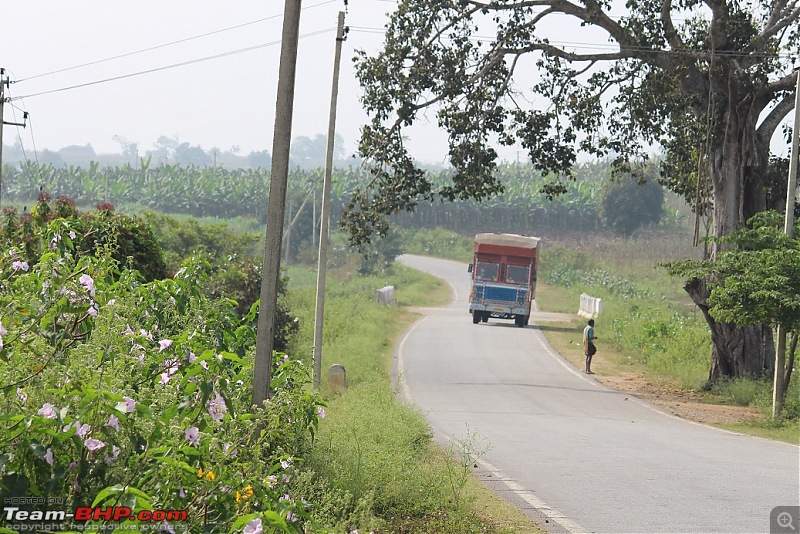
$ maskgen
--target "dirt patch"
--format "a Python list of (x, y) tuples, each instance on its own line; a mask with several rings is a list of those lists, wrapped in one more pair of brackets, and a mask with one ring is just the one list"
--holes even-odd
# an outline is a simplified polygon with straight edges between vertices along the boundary
[(667, 412), (682, 418), (706, 424), (721, 423), (745, 423), (762, 416), (758, 410), (748, 407), (703, 403), (695, 392), (661, 387), (654, 385), (638, 374), (629, 372), (621, 372), (617, 375), (607, 376), (594, 375), (597, 381), (608, 387), (625, 392), (656, 406)]

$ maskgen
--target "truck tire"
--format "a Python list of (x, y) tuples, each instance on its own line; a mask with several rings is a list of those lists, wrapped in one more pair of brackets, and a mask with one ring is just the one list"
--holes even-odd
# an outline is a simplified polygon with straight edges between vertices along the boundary
[(472, 320), (473, 324), (477, 324), (480, 322), (481, 318), (481, 313), (476, 310), (472, 312)]
[(481, 321), (485, 323), (487, 323), (490, 316), (490, 313), (488, 312), (483, 312), (482, 314)]
[(515, 323), (517, 327), (524, 327), (525, 325), (525, 316), (518, 315), (516, 316), (515, 317)]

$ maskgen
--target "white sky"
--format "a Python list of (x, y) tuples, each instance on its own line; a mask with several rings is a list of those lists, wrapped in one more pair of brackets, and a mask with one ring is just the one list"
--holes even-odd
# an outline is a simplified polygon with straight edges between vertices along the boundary
[[(4, 145), (14, 145), (20, 137), (26, 150), (58, 150), (66, 146), (91, 144), (97, 153), (121, 152), (114, 135), (138, 144), (140, 153), (152, 149), (155, 141), (162, 135), (210, 150), (215, 147), (224, 151), (237, 146), (243, 156), (254, 150), (271, 150), (284, 0), (137, 0), (131, 3), (105, 0), (4, 0), (0, 41), (0, 67), (4, 67), (13, 82), (6, 96), (25, 97), (6, 106), (4, 120), (21, 122), (21, 109), (30, 112), (29, 128), (4, 127)], [(337, 15), (344, 7), (344, 0), (303, 0), (293, 128), (292, 136), (324, 134), (327, 130)], [(376, 52), (381, 46), (387, 15), (396, 6), (395, 0), (350, 0), (346, 23), (352, 29), (343, 47), (337, 127), (349, 155), (355, 151), (360, 126), (367, 120), (358, 100), (360, 93), (351, 60), (356, 48)], [(410, 129), (409, 145), (415, 158), (430, 163), (445, 163), (446, 137), (432, 125)], [(173, 68), (164, 67), (242, 50), (253, 46), (258, 48)], [(515, 160), (516, 148), (497, 149), (505, 159)], [(552, 29), (563, 40), (572, 40), (570, 31)], [(116, 77), (125, 78), (101, 83), (92, 83)], [(85, 87), (59, 91), (83, 83)], [(586, 42), (589, 36), (582, 32), (580, 41)], [(164, 69), (140, 75), (135, 74), (154, 69)], [(180, 39), (186, 42), (163, 47)]]

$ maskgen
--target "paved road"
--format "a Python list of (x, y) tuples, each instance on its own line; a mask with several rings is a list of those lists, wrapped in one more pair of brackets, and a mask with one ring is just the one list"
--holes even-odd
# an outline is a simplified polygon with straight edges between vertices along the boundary
[[(474, 432), (492, 446), (479, 462), (479, 476), (552, 532), (770, 532), (770, 511), (777, 506), (800, 504), (800, 449), (796, 446), (726, 432), (670, 416), (626, 394), (606, 388), (580, 372), (553, 351), (535, 324), (519, 329), (511, 321), (491, 320), (474, 326), (468, 313), (469, 282), (465, 264), (414, 256), (401, 256), (398, 261), (449, 281), (454, 292), (454, 300), (444, 308), (428, 308), (399, 344), (396, 356), (401, 386), (406, 396), (426, 414), (440, 442), (462, 440)], [(602, 319), (597, 330), (602, 340)]]

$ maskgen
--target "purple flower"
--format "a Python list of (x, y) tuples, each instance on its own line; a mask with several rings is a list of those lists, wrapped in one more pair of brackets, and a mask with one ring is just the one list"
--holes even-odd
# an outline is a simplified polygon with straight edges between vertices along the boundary
[(200, 439), (200, 432), (198, 427), (193, 426), (186, 429), (185, 434), (186, 439), (188, 440), (191, 445), (195, 446), (199, 445)]
[(140, 329), (139, 333), (144, 337), (145, 337), (150, 340), (154, 339), (153, 338), (152, 333), (144, 329)]
[(123, 335), (132, 335), (136, 334), (134, 332), (129, 325), (126, 324), (126, 329), (123, 333)]
[(43, 457), (46, 462), (50, 465), (52, 466), (54, 463), (53, 455), (52, 450), (51, 448), (47, 448), (46, 452)]
[(76, 469), (78, 465), (76, 461), (71, 461), (68, 467), (68, 470), (74, 470)]
[(93, 452), (105, 447), (105, 443), (99, 440), (93, 438), (89, 438), (84, 441), (86, 448)]
[(95, 289), (94, 282), (91, 276), (87, 274), (82, 274), (79, 279), (79, 283), (85, 288), (89, 291), (91, 297), (95, 297)]
[(4, 326), (2, 325), (2, 321), (0, 321), (0, 335), (5, 335), (8, 333)]
[(128, 397), (124, 397), (124, 402), (118, 402), (116, 406), (117, 410), (124, 413), (132, 413), (135, 409), (136, 402), (132, 398)]
[(179, 497), (182, 499), (186, 497), (186, 493), (183, 487), (181, 487), (179, 491)]
[(74, 425), (76, 429), (76, 434), (81, 438), (85, 438), (88, 433), (89, 433), (91, 429), (90, 425), (86, 424), (81, 425), (79, 422), (75, 422)]
[(27, 262), (17, 260), (12, 263), (12, 268), (13, 268), (15, 272), (20, 270), (27, 271), (29, 270), (29, 266)]
[(216, 421), (221, 421), (224, 417), (225, 413), (227, 409), (224, 399), (217, 393), (215, 398), (208, 401), (208, 411), (212, 418)]
[[(22, 403), (24, 403), (27, 401), (28, 395), (24, 392), (22, 388), (17, 388), (17, 396)], [(0, 347), (2, 347), (2, 343), (0, 343)]]
[(49, 403), (45, 403), (42, 407), (37, 413), (49, 419), (55, 419), (57, 416), (53, 405)]
[(159, 352), (161, 352), (165, 350), (171, 346), (173, 342), (169, 339), (163, 339), (158, 342), (160, 349), (159, 347)]
[(263, 530), (262, 524), (262, 520), (260, 518), (256, 518), (251, 520), (246, 524), (242, 534), (262, 534)]
[(95, 317), (98, 315), (99, 311), (97, 304), (93, 302), (89, 309), (87, 311), (88, 315)]
[(108, 421), (104, 426), (108, 428), (112, 428), (116, 431), (120, 430), (119, 429), (119, 421), (118, 419), (115, 415), (111, 414)]
[(189, 363), (193, 363), (197, 358), (197, 356), (192, 352), (190, 352), (188, 356), (188, 361)]
[(288, 469), (292, 464), (292, 458), (290, 457), (288, 458), (280, 461), (281, 467), (284, 469)]
[(326, 415), (324, 408), (322, 406), (318, 406), (317, 409), (317, 415), (322, 419), (323, 419), (327, 416)]
[(68, 234), (69, 238), (74, 240), (76, 237), (76, 235), (74, 231), (69, 231)]

